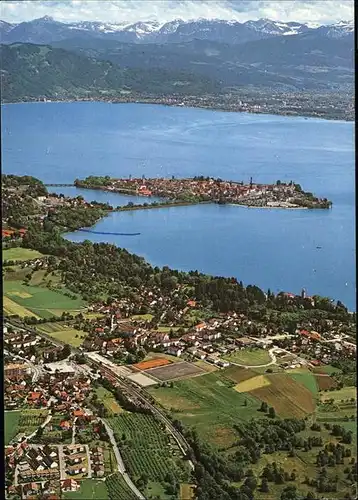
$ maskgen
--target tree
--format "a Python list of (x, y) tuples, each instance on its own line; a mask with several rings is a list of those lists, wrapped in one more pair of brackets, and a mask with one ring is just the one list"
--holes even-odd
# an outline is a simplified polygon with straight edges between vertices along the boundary
[(268, 482), (266, 478), (262, 478), (262, 481), (260, 487), (260, 491), (264, 493), (268, 493), (269, 491), (269, 487)]
[(267, 403), (263, 401), (261, 404), (260, 411), (263, 412), (267, 413), (268, 409), (268, 405)]
[(276, 416), (275, 409), (272, 407), (270, 407), (268, 411), (268, 414), (270, 418), (275, 418)]
[(290, 485), (284, 489), (281, 495), (280, 500), (299, 500), (299, 498), (296, 487)]

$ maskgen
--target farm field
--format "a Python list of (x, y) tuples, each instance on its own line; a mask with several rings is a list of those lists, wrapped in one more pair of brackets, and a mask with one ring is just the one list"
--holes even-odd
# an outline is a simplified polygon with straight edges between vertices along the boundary
[(320, 391), (330, 390), (334, 388), (335, 388), (337, 384), (335, 380), (331, 377), (329, 375), (323, 374), (316, 374), (315, 377), (319, 392)]
[(331, 365), (323, 365), (318, 369), (320, 370), (319, 373), (328, 373), (326, 374), (331, 375), (334, 373), (338, 373), (336, 374), (342, 373), (342, 370)]
[(161, 483), (165, 482), (165, 477), (167, 473), (171, 472), (180, 480), (184, 480), (184, 462), (177, 447), (170, 443), (169, 438), (162, 426), (152, 415), (127, 412), (109, 419), (107, 419), (114, 431), (116, 440), (119, 444), (125, 465), (132, 479), (138, 479), (143, 473), (152, 481)]
[(206, 362), (202, 360), (198, 360), (198, 361), (193, 362), (193, 366), (194, 365), (198, 367), (209, 373), (217, 371), (219, 368), (216, 366), (210, 363)]
[(98, 400), (102, 401), (104, 405), (108, 411), (110, 415), (110, 416), (115, 415), (124, 411), (113, 396), (112, 393), (103, 387), (97, 387), (95, 391), (98, 397)]
[(223, 359), (226, 359), (227, 361), (249, 366), (259, 365), (263, 365), (269, 363), (270, 363), (271, 359), (268, 351), (261, 349), (242, 349), (244, 350), (237, 351), (232, 354), (223, 356)]
[(37, 328), (39, 331), (47, 334), (55, 339), (60, 341), (71, 345), (75, 347), (79, 347), (87, 335), (84, 331), (80, 330), (76, 330), (64, 325), (60, 323), (48, 323), (46, 324), (38, 325)]
[(236, 392), (233, 388), (233, 383), (225, 378), (220, 371), (187, 380), (175, 381), (173, 387), (162, 387), (150, 388), (149, 391), (156, 400), (165, 408), (169, 410), (186, 425), (195, 427), (202, 439), (206, 439), (213, 444), (226, 447), (230, 445), (237, 439), (232, 428), (233, 424), (256, 417), (260, 402), (249, 394), (243, 394)]
[(167, 381), (177, 379), (183, 377), (199, 375), (205, 373), (202, 369), (196, 366), (191, 363), (185, 362), (175, 363), (162, 367), (157, 368), (153, 368), (147, 371), (147, 373), (156, 378), (162, 381)]
[(194, 500), (195, 496), (195, 485), (186, 483), (184, 483), (180, 485), (180, 499), (183, 500)]
[(4, 295), (3, 298), (3, 311), (5, 315), (17, 315), (23, 318), (24, 317), (28, 316), (29, 317), (34, 317), (38, 319), (40, 317), (39, 316), (33, 313), (33, 312), (17, 303), (8, 297)]
[(109, 497), (107, 491), (105, 482), (92, 479), (85, 479), (80, 482), (80, 489), (75, 492), (67, 492), (63, 493), (65, 499), (72, 500), (78, 499), (89, 500), (95, 499), (100, 500), (107, 500)]
[(345, 387), (341, 389), (325, 392), (320, 394), (320, 400), (323, 402), (328, 400), (333, 399), (337, 402), (340, 402), (348, 399), (348, 400), (352, 398), (356, 401), (356, 387), (352, 386), (353, 387)]
[(18, 432), (18, 425), (21, 414), (21, 412), (19, 411), (6, 411), (4, 414), (4, 437), (5, 445), (8, 445), (13, 438), (15, 437)]
[(300, 368), (302, 369), (297, 369), (292, 371), (287, 369), (286, 374), (292, 378), (292, 379), (306, 387), (312, 394), (316, 397), (318, 393), (318, 387), (316, 379), (314, 375), (309, 370), (305, 368)]
[(315, 409), (315, 403), (311, 391), (291, 378), (286, 374), (270, 374), (266, 376), (270, 382), (270, 385), (257, 389), (251, 391), (250, 394), (259, 399), (266, 402), (270, 406), (274, 407), (278, 415), (282, 417), (290, 417), (303, 418), (307, 415), (313, 413)]
[(131, 316), (132, 321), (133, 320), (137, 320), (150, 321), (152, 320), (154, 316), (151, 314), (137, 314), (139, 315), (135, 315)]
[(85, 304), (83, 300), (79, 298), (74, 300), (66, 296), (59, 292), (52, 291), (47, 288), (38, 286), (27, 286), (18, 281), (12, 281), (4, 280), (3, 287), (3, 295), (20, 306), (29, 310), (33, 313), (41, 317), (46, 318), (53, 316), (53, 311), (61, 311), (58, 315), (62, 314), (63, 310), (76, 312), (81, 310)]
[(105, 485), (107, 489), (108, 496), (106, 497), (110, 500), (137, 500), (136, 496), (129, 487), (126, 483), (121, 474), (117, 472), (106, 478)]
[(43, 257), (43, 254), (35, 250), (24, 248), (18, 247), (14, 247), (16, 248), (11, 248), (3, 250), (2, 257), (2, 261), (10, 261), (8, 260), (17, 261), (25, 261), (39, 258)]
[(238, 383), (242, 382), (249, 379), (257, 376), (257, 373), (251, 369), (247, 369), (233, 365), (227, 368), (222, 372), (224, 376), (233, 382)]
[(146, 488), (144, 492), (146, 498), (156, 498), (162, 500), (172, 500), (173, 496), (166, 493), (164, 485), (160, 483), (151, 481), (148, 481), (147, 487)]
[(5, 417), (5, 444), (8, 444), (10, 440), (18, 434), (21, 433), (28, 435), (35, 431), (46, 419), (48, 412), (46, 409), (34, 409), (36, 410), (31, 410), (11, 411), (4, 413)]
[(235, 391), (242, 393), (247, 392), (248, 392), (267, 386), (271, 383), (269, 379), (263, 375), (258, 375), (245, 381), (243, 381), (239, 383), (234, 387)]

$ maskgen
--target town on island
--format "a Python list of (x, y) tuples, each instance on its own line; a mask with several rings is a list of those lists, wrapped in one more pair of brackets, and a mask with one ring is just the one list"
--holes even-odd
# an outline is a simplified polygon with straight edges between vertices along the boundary
[[(198, 176), (191, 178), (147, 178), (143, 176), (139, 178), (128, 178), (114, 179), (107, 176), (90, 176), (82, 180), (77, 178), (73, 183), (77, 188), (98, 189), (107, 191), (146, 197), (150, 198), (152, 196), (163, 198), (163, 201), (150, 203), (136, 204), (129, 202), (127, 206), (119, 206), (119, 210), (142, 208), (150, 208), (188, 204), (207, 203), (230, 204), (240, 205), (248, 207), (285, 208), (329, 209), (333, 203), (325, 198), (318, 198), (311, 193), (303, 191), (300, 185), (293, 182), (285, 183), (277, 180), (275, 184), (254, 184), (251, 177), (248, 185), (243, 182), (228, 181), (217, 178)], [(47, 184), (47, 186), (61, 186), (61, 184)]]
[[(62, 235), (69, 229), (89, 228), (110, 211), (107, 204), (50, 193), (44, 183), (31, 176), (2, 175), (2, 226), (4, 327), (5, 485), (8, 498), (75, 498), (77, 494), (84, 498), (108, 498), (118, 500), (218, 498), (245, 500), (255, 491), (263, 494), (260, 498), (285, 498), (286, 490), (303, 489), (308, 500), (339, 491), (349, 499), (357, 476), (354, 428), (356, 424), (356, 316), (341, 302), (302, 291), (297, 293), (264, 291), (254, 285), (245, 285), (237, 278), (205, 275), (197, 271), (187, 272), (154, 266), (126, 250), (107, 243), (71, 242)], [(89, 177), (76, 186), (162, 197), (170, 201), (232, 203), (248, 198), (254, 203), (314, 203), (295, 183), (268, 186), (246, 185), (207, 178), (183, 179), (111, 179), (107, 177)], [(209, 472), (219, 468), (219, 475)]]

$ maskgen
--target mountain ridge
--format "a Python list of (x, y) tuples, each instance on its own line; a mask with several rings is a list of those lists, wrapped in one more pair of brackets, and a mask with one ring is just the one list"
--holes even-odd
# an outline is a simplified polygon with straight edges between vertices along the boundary
[(236, 44), (279, 36), (290, 36), (305, 33), (311, 33), (330, 38), (339, 38), (352, 35), (354, 30), (353, 22), (347, 21), (341, 21), (328, 25), (321, 25), (317, 27), (311, 27), (307, 24), (296, 22), (284, 22), (267, 19), (251, 20), (241, 23), (234, 20), (230, 21), (217, 19), (200, 19), (185, 21), (178, 19), (163, 23), (152, 21), (140, 21), (133, 23), (109, 23), (94, 21), (84, 21), (68, 23), (57, 21), (48, 15), (31, 21), (14, 24), (0, 21), (0, 43), (13, 43), (17, 42), (30, 43), (51, 43), (75, 36), (79, 38), (95, 37), (113, 39), (123, 42), (134, 43), (177, 43), (185, 41), (190, 41), (197, 38)]

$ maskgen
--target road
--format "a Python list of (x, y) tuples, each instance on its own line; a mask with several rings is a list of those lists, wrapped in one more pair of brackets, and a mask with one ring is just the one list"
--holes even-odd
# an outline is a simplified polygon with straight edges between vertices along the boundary
[(116, 458), (117, 462), (118, 470), (122, 475), (127, 484), (136, 496), (141, 500), (146, 500), (144, 496), (141, 493), (136, 487), (126, 472), (125, 468), (118, 446), (114, 437), (114, 434), (112, 429), (109, 425), (104, 419), (100, 418), (101, 421), (105, 427), (114, 451)]
[(66, 479), (66, 467), (63, 450), (63, 445), (58, 445), (59, 466), (60, 472), (60, 479), (62, 480)]
[(89, 449), (89, 445), (84, 445), (85, 447), (87, 457), (88, 469), (87, 478), (91, 479), (92, 477), (93, 472), (92, 471), (92, 464)]
[(75, 417), (73, 421), (72, 434), (72, 439), (71, 444), (74, 445), (75, 443), (76, 426), (77, 417)]

